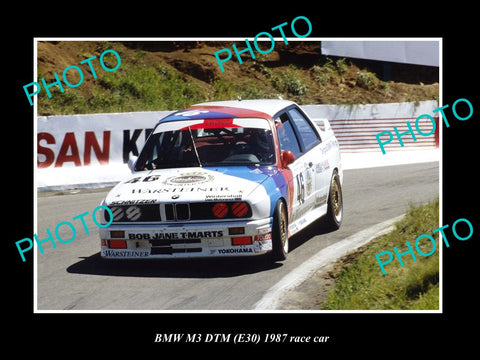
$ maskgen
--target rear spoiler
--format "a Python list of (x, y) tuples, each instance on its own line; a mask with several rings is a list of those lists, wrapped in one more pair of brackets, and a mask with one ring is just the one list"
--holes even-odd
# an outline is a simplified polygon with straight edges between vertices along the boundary
[(312, 119), (312, 120), (317, 127), (318, 130), (320, 130), (320, 134), (322, 138), (322, 139), (327, 138), (334, 136), (334, 133), (328, 120), (329, 119), (323, 118), (315, 118), (317, 119)]

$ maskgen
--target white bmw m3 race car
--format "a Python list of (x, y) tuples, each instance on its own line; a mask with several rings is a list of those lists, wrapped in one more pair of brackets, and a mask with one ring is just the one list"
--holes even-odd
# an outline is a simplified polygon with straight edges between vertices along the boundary
[(284, 260), (288, 254), (289, 237), (321, 218), (319, 225), (339, 229), (343, 215), (342, 185), (343, 175), (338, 143), (327, 120), (312, 121), (295, 102), (281, 100), (243, 100), (202, 103), (173, 113), (158, 121), (138, 157), (130, 158), (131, 177), (115, 186), (101, 204), (110, 208), (111, 213), (105, 211), (105, 223), (112, 223), (107, 227), (100, 229), (101, 253), (102, 258), (121, 259), (243, 256), (268, 254), (273, 261)]

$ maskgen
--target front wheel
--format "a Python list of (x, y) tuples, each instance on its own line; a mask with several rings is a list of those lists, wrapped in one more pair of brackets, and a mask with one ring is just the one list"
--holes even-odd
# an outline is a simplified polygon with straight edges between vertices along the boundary
[(272, 231), (272, 243), (273, 247), (272, 252), (272, 261), (278, 261), (285, 260), (287, 256), (289, 246), (288, 235), (288, 219), (287, 210), (285, 205), (283, 201), (279, 200), (276, 205), (273, 218)]

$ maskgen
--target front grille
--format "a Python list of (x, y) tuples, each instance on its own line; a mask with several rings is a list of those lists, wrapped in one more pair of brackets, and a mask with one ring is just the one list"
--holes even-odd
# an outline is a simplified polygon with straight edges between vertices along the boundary
[[(186, 203), (153, 204), (143, 205), (133, 205), (109, 206), (113, 216), (113, 223), (122, 222), (172, 222), (174, 221), (183, 222), (191, 220), (222, 220), (229, 219), (250, 218), (252, 215), (252, 210), (247, 202), (212, 202)], [(105, 221), (110, 222), (110, 214), (104, 211), (105, 217)], [(218, 212), (218, 205), (223, 205)]]
[(178, 204), (165, 204), (165, 219), (168, 221), (180, 220), (178, 221), (186, 220), (191, 220), (190, 204), (186, 203), (180, 203)]
[(174, 204), (165, 204), (165, 220), (170, 221), (174, 221), (175, 219)]
[(177, 220), (189, 220), (190, 218), (190, 208), (189, 204), (176, 204), (175, 206), (176, 212), (176, 216)]

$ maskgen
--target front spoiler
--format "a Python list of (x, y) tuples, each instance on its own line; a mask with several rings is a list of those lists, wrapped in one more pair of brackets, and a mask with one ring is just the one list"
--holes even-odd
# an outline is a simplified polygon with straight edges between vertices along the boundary
[[(101, 257), (109, 259), (199, 258), (205, 257), (252, 256), (264, 254), (272, 250), (272, 218), (249, 221), (230, 221), (209, 223), (167, 224), (113, 224), (106, 228), (100, 228), (101, 250)], [(231, 234), (233, 229), (244, 228), (244, 234)], [(250, 243), (244, 239), (251, 237)], [(233, 245), (234, 242), (241, 243), (240, 245)]]

